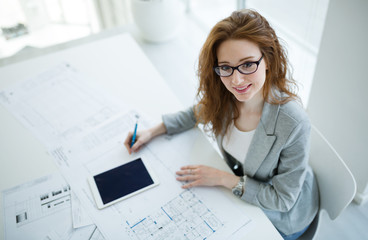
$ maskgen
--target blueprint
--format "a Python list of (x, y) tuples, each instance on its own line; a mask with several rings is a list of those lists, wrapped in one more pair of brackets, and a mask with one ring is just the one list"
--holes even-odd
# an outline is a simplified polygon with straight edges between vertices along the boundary
[(58, 172), (55, 174), (43, 177), (9, 189), (3, 192), (4, 227), (5, 239), (47, 239), (51, 240), (58, 239), (104, 239), (100, 232), (94, 224), (87, 227), (75, 229), (72, 227), (71, 208), (71, 191), (70, 187), (61, 176)]
[(101, 94), (101, 91), (98, 86), (94, 86), (90, 80), (87, 84), (87, 78), (76, 69), (67, 63), (62, 63), (32, 78), (22, 81), (16, 85), (0, 92), (0, 102), (11, 112), (46, 146), (51, 146), (57, 144), (61, 144), (81, 135), (117, 114), (125, 109), (125, 106), (119, 101), (113, 99), (105, 94)]
[(126, 222), (127, 226), (126, 228), (132, 239), (145, 239), (149, 240), (160, 239), (208, 239), (224, 225), (209, 208), (189, 190), (185, 191), (175, 198), (171, 200), (155, 211), (146, 216), (142, 219), (128, 220)]
[(93, 221), (90, 218), (85, 209), (79, 200), (74, 192), (71, 192), (71, 208), (72, 212), (73, 228), (78, 228), (87, 226), (92, 225), (94, 225)]
[[(184, 141), (191, 144), (184, 145), (182, 141), (195, 138), (201, 133), (197, 130), (188, 131), (180, 135), (169, 137), (163, 136), (156, 139), (145, 147), (137, 154), (129, 156), (121, 141), (134, 124), (134, 112), (130, 112), (109, 122), (92, 132), (88, 133), (88, 136), (80, 138), (80, 142), (72, 142), (50, 152), (55, 158), (60, 170), (76, 190), (78, 197), (83, 203), (95, 223), (107, 239), (118, 239), (117, 235), (133, 239), (185, 239), (199, 237), (198, 239), (223, 239), (227, 238), (240, 229), (245, 228), (252, 221), (244, 213), (240, 212), (235, 204), (225, 195), (221, 189), (213, 188), (198, 188), (183, 192), (180, 182), (176, 181), (175, 171), (177, 166), (187, 164), (186, 153), (191, 151), (193, 141)], [(160, 185), (102, 210), (98, 210), (95, 203), (87, 182), (87, 177), (129, 161), (138, 157), (142, 158), (159, 177)], [(117, 128), (121, 130), (110, 135), (108, 129)], [(99, 144), (89, 147), (91, 137)], [(141, 126), (144, 127), (144, 122), (141, 116)], [(109, 134), (109, 139), (105, 139), (105, 134)], [(225, 203), (230, 205), (223, 209)], [(100, 137), (106, 140), (100, 142)]]
[[(182, 183), (177, 181), (175, 173), (181, 166), (189, 164), (207, 164), (215, 167), (226, 168), (226, 164), (212, 162), (210, 156), (200, 159), (193, 154), (193, 150), (199, 154), (198, 144), (195, 140), (203, 134), (196, 128), (174, 136), (161, 136), (156, 138), (135, 154), (130, 155), (122, 144), (129, 131), (133, 130), (136, 115), (140, 116), (138, 130), (150, 127), (153, 123), (148, 116), (136, 109), (130, 109), (105, 93), (97, 86), (92, 86), (86, 77), (71, 65), (65, 63), (21, 83), (0, 93), (0, 102), (5, 106), (29, 129), (38, 137), (54, 160), (60, 172), (68, 183), (62, 190), (55, 209), (62, 209), (70, 212), (70, 187), (83, 206), (90, 220), (78, 214), (74, 219), (79, 219), (77, 225), (91, 231), (98, 228), (98, 233), (107, 239), (225, 239), (234, 238), (234, 234), (248, 230), (252, 220), (243, 212), (239, 210), (239, 202), (235, 202), (233, 196), (223, 189), (211, 187), (200, 187), (185, 191), (181, 187)], [(87, 181), (88, 177), (128, 162), (140, 156), (159, 178), (160, 185), (101, 210), (97, 208)], [(70, 236), (72, 225), (55, 230), (51, 229), (45, 234), (50, 239), (56, 239), (62, 236)], [(31, 216), (21, 211), (17, 211), (18, 220), (25, 223)], [(9, 210), (14, 203), (8, 201), (6, 206)], [(8, 212), (14, 214), (14, 209)], [(96, 225), (89, 225), (91, 221)]]

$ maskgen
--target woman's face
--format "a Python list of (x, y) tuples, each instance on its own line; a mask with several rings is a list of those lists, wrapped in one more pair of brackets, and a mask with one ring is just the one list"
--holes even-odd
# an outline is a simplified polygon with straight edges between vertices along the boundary
[[(258, 67), (257, 71), (251, 74), (247, 75), (241, 73), (237, 70), (234, 70), (232, 75), (227, 77), (220, 77), (225, 86), (236, 98), (239, 102), (248, 102), (252, 99), (256, 98), (263, 97), (262, 91), (266, 76), (266, 70), (267, 66), (263, 58)], [(218, 66), (228, 66), (235, 67), (245, 63), (258, 61), (263, 56), (258, 46), (254, 43), (245, 39), (237, 40), (229, 39), (220, 44), (217, 50)]]

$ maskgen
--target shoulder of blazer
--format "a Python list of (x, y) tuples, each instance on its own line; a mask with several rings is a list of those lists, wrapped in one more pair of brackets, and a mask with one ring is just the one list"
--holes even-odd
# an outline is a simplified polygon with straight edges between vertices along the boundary
[[(279, 124), (287, 126), (288, 125), (291, 127), (296, 125), (300, 122), (309, 119), (306, 111), (302, 108), (300, 104), (295, 101), (291, 101), (284, 104), (272, 104), (265, 102), (262, 113), (261, 122), (267, 135), (269, 136), (275, 134), (276, 125)], [(281, 117), (282, 122), (278, 121)]]
[(309, 120), (309, 118), (306, 112), (303, 108), (298, 102), (294, 101), (291, 101), (287, 103), (280, 106), (279, 114), (282, 114), (284, 117), (284, 119), (288, 119), (288, 120), (297, 124), (302, 121)]

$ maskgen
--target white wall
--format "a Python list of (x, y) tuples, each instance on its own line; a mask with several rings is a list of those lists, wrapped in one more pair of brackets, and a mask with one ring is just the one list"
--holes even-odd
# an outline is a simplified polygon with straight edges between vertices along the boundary
[(332, 0), (329, 4), (324, 31), (322, 38), (313, 82), (308, 105), (309, 112), (312, 122), (326, 137), (344, 160), (351, 170), (357, 182), (357, 201), (367, 198), (368, 174), (368, 62), (368, 0)]
[(279, 0), (275, 1), (265, 0), (246, 0), (246, 7), (254, 9), (260, 12), (269, 22), (275, 30), (277, 35), (284, 41), (283, 43), (287, 49), (289, 61), (292, 67), (293, 73), (293, 78), (297, 81), (299, 88), (298, 94), (303, 102), (304, 107), (308, 106), (309, 97), (315, 69), (318, 52), (323, 30), (326, 15), (328, 7), (329, 0)]

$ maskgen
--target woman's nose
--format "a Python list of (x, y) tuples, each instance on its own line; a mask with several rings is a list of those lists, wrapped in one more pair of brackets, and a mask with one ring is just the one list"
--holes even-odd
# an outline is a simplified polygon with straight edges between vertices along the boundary
[(240, 73), (237, 69), (235, 69), (231, 77), (232, 77), (232, 83), (235, 85), (239, 85), (244, 81), (243, 79), (244, 75)]

